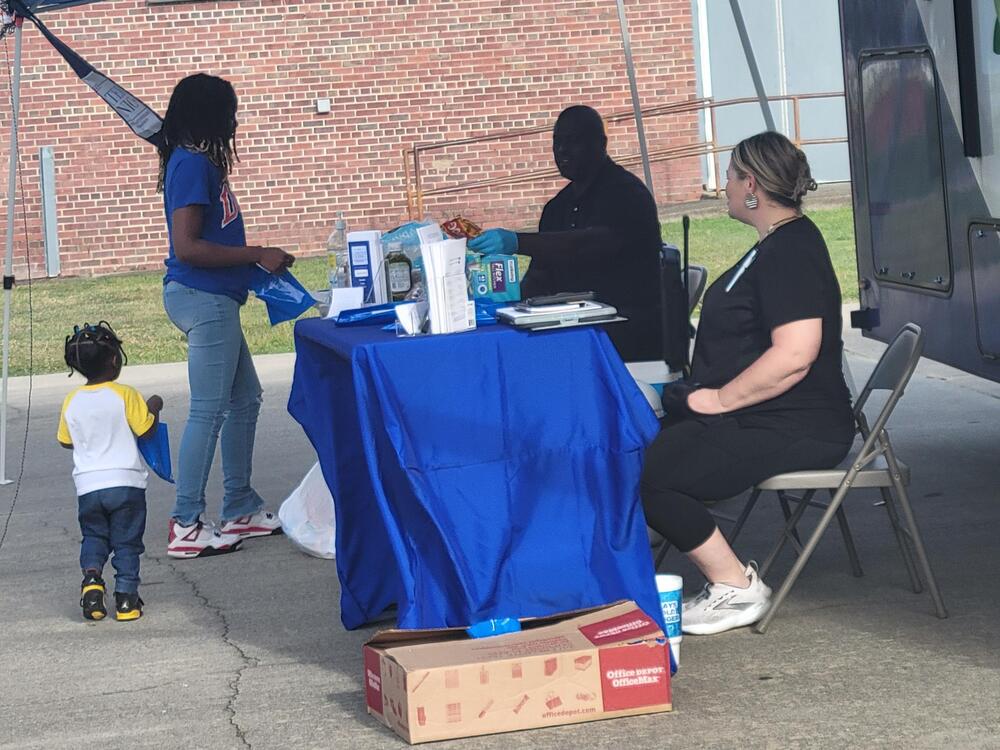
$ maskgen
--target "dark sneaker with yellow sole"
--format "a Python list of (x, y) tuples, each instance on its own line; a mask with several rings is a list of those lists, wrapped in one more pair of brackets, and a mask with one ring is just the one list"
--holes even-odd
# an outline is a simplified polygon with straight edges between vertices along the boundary
[(128, 621), (137, 619), (142, 616), (142, 607), (144, 603), (140, 596), (136, 593), (127, 593), (115, 592), (115, 599), (116, 605), (115, 618), (119, 621)]
[(96, 573), (86, 572), (81, 585), (81, 596), (80, 603), (84, 618), (91, 620), (102, 620), (107, 614), (105, 602), (105, 584), (101, 576)]

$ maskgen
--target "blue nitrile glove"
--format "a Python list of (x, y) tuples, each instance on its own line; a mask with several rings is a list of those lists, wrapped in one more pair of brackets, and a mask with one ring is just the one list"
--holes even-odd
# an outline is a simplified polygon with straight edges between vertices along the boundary
[(467, 246), (470, 250), (487, 255), (504, 254), (515, 254), (518, 249), (518, 238), (515, 232), (500, 228), (494, 228), (485, 231), (477, 237), (468, 241)]

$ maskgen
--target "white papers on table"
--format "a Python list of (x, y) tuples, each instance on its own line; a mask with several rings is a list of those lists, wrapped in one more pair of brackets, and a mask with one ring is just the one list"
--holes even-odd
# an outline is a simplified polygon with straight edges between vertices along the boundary
[(434, 243), (443, 241), (445, 238), (443, 232), (437, 223), (431, 223), (418, 227), (416, 231), (421, 247)]
[(339, 313), (343, 310), (361, 308), (363, 301), (365, 288), (361, 287), (348, 287), (344, 288), (334, 287), (330, 291), (330, 305), (326, 318), (336, 320)]
[(429, 311), (431, 333), (436, 334), (464, 331), (475, 327), (475, 314), (470, 317), (465, 269), (466, 239), (450, 239), (421, 245)]

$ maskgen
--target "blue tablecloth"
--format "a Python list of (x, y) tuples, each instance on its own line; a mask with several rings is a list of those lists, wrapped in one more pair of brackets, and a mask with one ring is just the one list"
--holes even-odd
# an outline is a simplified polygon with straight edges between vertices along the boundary
[(658, 422), (603, 331), (586, 327), (528, 334), (501, 325), (462, 334), (400, 338), (374, 327), (339, 328), (329, 321), (308, 318), (295, 324), (296, 369), (288, 408), (313, 443), (336, 504), (337, 569), (342, 588), (341, 617), (347, 629), (369, 622), (395, 602), (400, 628), (458, 627), (493, 617), (539, 616), (631, 598), (662, 624), (645, 524), (637, 491), (644, 448), (658, 432)]

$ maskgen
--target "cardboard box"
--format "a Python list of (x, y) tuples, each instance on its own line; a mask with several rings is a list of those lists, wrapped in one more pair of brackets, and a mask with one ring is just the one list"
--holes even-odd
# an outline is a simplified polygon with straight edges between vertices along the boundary
[(659, 627), (630, 600), (592, 610), (523, 621), (521, 632), (473, 640), (461, 629), (382, 631), (363, 647), (367, 710), (410, 744), (672, 710), (667, 644)]

